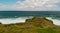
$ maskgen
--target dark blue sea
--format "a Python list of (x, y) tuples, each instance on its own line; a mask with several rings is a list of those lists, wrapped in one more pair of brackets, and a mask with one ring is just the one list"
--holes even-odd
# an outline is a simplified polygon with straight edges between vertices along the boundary
[[(35, 16), (39, 16), (46, 17), (46, 18), (51, 20), (55, 23), (54, 24), (58, 25), (56, 24), (60, 25), (60, 11), (0, 11), (0, 22), (3, 24), (7, 24), (19, 22), (23, 22), (28, 18), (30, 18), (30, 16), (34, 17)], [(58, 21), (58, 22), (57, 23), (57, 21)]]
[(51, 17), (60, 18), (60, 11), (0, 11), (0, 18), (13, 18), (18, 17), (22, 17), (35, 16), (40, 16), (47, 17)]

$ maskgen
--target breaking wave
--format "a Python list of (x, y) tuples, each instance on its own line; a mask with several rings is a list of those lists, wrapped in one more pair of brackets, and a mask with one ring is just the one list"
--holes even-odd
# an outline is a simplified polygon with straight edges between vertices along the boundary
[(55, 25), (60, 25), (60, 20), (59, 19), (55, 19), (54, 17), (54, 19), (51, 17), (46, 17), (47, 19), (52, 20)]
[[(0, 23), (5, 24), (9, 24), (20, 23), (24, 23), (26, 20), (27, 19), (33, 18), (33, 16), (29, 16), (31, 17), (24, 17), (12, 18), (2, 18), (0, 19)], [(54, 19), (51, 17), (46, 17), (47, 19), (52, 20), (55, 25), (60, 25), (60, 20), (58, 19)]]
[(19, 17), (17, 18), (4, 18), (0, 19), (0, 23), (5, 24), (9, 24), (20, 23), (24, 23), (26, 19), (29, 19), (33, 17)]

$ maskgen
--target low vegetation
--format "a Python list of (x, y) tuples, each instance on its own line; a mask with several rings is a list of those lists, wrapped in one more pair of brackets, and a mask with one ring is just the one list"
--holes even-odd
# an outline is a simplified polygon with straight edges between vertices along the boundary
[(54, 22), (43, 17), (35, 17), (31, 19), (26, 19), (26, 22), (25, 23), (21, 23), (11, 24), (0, 24), (0, 33), (60, 33), (60, 26), (56, 26), (52, 23)]

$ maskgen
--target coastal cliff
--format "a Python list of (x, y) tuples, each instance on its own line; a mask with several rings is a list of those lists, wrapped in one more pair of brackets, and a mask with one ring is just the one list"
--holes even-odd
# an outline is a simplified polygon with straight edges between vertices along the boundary
[(54, 25), (53, 22), (54, 21), (49, 20), (44, 17), (34, 17), (30, 19), (26, 19), (25, 23), (21, 23), (11, 24), (0, 24), (0, 33), (59, 33), (60, 31), (60, 27)]

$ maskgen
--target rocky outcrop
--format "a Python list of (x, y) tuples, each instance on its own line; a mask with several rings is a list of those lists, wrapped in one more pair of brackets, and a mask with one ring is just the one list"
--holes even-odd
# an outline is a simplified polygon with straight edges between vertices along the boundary
[(53, 26), (53, 22), (52, 21), (47, 19), (44, 17), (35, 17), (31, 19), (28, 19), (25, 21), (29, 23), (30, 21), (30, 23), (33, 22), (32, 24), (36, 23), (35, 24), (36, 26), (43, 27), (49, 27)]

